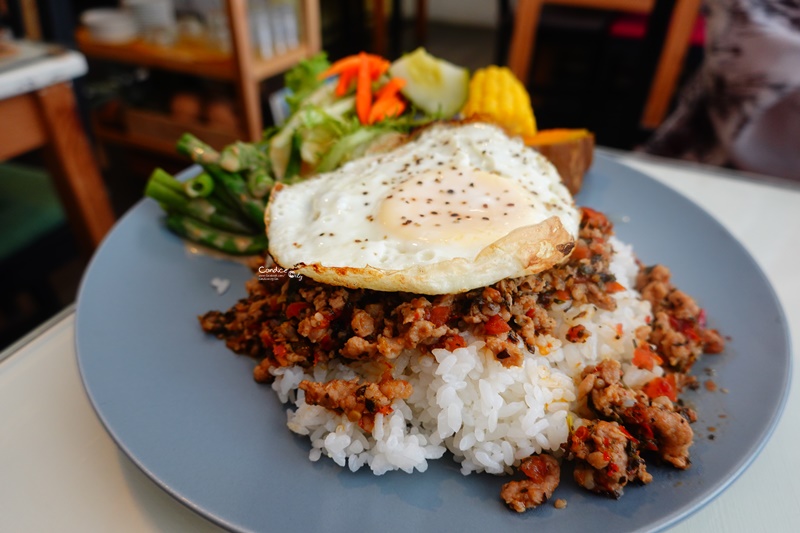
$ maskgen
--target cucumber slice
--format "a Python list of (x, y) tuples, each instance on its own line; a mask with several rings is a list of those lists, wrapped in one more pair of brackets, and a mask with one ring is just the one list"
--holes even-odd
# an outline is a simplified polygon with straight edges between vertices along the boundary
[(429, 114), (436, 115), (443, 118), (449, 118), (457, 114), (465, 103), (468, 96), (469, 84), (469, 70), (428, 54), (424, 48), (420, 47), (414, 51), (399, 58), (390, 67), (389, 72), (394, 77), (404, 78), (407, 82), (402, 92), (415, 106)]

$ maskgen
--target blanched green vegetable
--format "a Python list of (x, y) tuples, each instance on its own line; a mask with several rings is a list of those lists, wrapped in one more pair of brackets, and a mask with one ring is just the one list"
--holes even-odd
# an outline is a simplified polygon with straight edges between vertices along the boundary
[(199, 139), (191, 133), (184, 133), (179, 139), (176, 146), (178, 153), (188, 156), (193, 162), (203, 165), (213, 163), (218, 163), (220, 154), (210, 146)]
[[(373, 63), (382, 67), (370, 72), (354, 96), (350, 89), (352, 72), (332, 68), (324, 53), (302, 61), (286, 74), (287, 101), (291, 114), (283, 126), (267, 129), (258, 143), (235, 142), (218, 151), (190, 133), (186, 133), (178, 140), (177, 150), (202, 167), (203, 173), (182, 184), (160, 169), (154, 172), (145, 192), (159, 202), (167, 213), (167, 225), (171, 230), (188, 239), (232, 254), (258, 253), (266, 249), (264, 217), (267, 200), (276, 182), (293, 184), (314, 173), (334, 170), (349, 161), (373, 152), (390, 149), (405, 139), (404, 134), (439, 117), (450, 117), (459, 111), (465, 98), (469, 79), (467, 71), (431, 56), (421, 49), (398, 60), (392, 66), (394, 79), (387, 74), (388, 60), (375, 56)], [(358, 116), (356, 102), (360, 91), (362, 109), (365, 103), (375, 105), (366, 118)], [(393, 107), (382, 106), (390, 96), (402, 105)], [(411, 106), (398, 94), (399, 89), (410, 100)], [(350, 61), (346, 58), (336, 64)]]
[(362, 127), (354, 131), (348, 135), (339, 139), (325, 155), (317, 167), (317, 172), (325, 172), (330, 171), (338, 167), (345, 162), (354, 158), (354, 153), (361, 148), (387, 131), (385, 128), (375, 127), (371, 128), (367, 127)]
[[(354, 113), (354, 97), (339, 99), (334, 95), (334, 87), (330, 85), (322, 85), (306, 98), (294, 113), (278, 132), (269, 139), (269, 146), (268, 155), (274, 176), (279, 180), (296, 175), (286, 170), (293, 156), (292, 150), (295, 146), (293, 140), (296, 134), (313, 138), (312, 145), (305, 149), (305, 154), (311, 161), (305, 160), (313, 168), (320, 153), (321, 145), (331, 143), (331, 134), (335, 137), (340, 136), (343, 132), (336, 133), (341, 128), (346, 126), (349, 116)], [(304, 150), (301, 142), (300, 150)], [(318, 129), (316, 133), (311, 131)]]
[(167, 216), (166, 224), (168, 228), (177, 234), (193, 242), (219, 250), (232, 255), (252, 255), (267, 249), (267, 239), (265, 235), (243, 235), (221, 230), (192, 218), (176, 213), (172, 213)]
[(215, 198), (190, 198), (186, 195), (183, 184), (162, 169), (157, 169), (152, 173), (145, 190), (145, 195), (158, 201), (166, 211), (181, 214), (208, 223), (221, 229), (236, 232), (252, 232), (251, 227), (237, 218), (237, 213), (233, 212)]
[(191, 198), (201, 197), (202, 198), (207, 197), (214, 191), (214, 182), (210, 175), (206, 173), (202, 173), (197, 176), (189, 180), (184, 183), (184, 192)]
[(248, 188), (252, 196), (257, 199), (261, 199), (265, 198), (275, 184), (274, 180), (265, 169), (259, 169), (248, 172), (247, 179)]
[(207, 172), (212, 176), (217, 184), (224, 188), (228, 196), (233, 199), (247, 220), (256, 230), (261, 231), (265, 230), (264, 217), (264, 213), (266, 205), (264, 201), (253, 197), (248, 188), (247, 183), (243, 177), (236, 173), (231, 173), (215, 165), (209, 165), (205, 167)]
[(255, 230), (263, 231), (265, 227), (263, 219), (265, 204), (262, 200), (254, 198), (249, 191), (245, 179), (239, 174), (225, 170), (218, 163), (220, 159), (219, 154), (206, 144), (192, 135), (187, 133), (182, 136), (176, 148), (179, 152), (190, 157), (196, 162), (211, 158), (210, 154), (217, 154), (216, 159), (202, 164), (205, 171), (213, 178), (219, 199), (240, 211)]
[(231, 172), (237, 172), (241, 171), (267, 167), (269, 162), (267, 157), (262, 148), (256, 144), (240, 142), (236, 142), (225, 147), (220, 154), (218, 164), (225, 170)]
[(285, 74), (284, 79), (286, 87), (290, 92), (286, 98), (291, 113), (294, 113), (306, 99), (324, 83), (317, 77), (330, 66), (326, 52), (321, 52), (310, 58), (301, 61)]

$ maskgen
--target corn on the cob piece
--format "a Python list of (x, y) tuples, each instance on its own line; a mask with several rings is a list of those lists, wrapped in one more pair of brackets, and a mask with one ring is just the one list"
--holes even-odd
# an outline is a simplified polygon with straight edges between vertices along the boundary
[(529, 96), (524, 86), (507, 67), (490, 66), (477, 70), (472, 76), (469, 87), (469, 96), (467, 102), (462, 110), (462, 115), (467, 118), (481, 116), (498, 124), (514, 135), (531, 136), (536, 133), (536, 123)]

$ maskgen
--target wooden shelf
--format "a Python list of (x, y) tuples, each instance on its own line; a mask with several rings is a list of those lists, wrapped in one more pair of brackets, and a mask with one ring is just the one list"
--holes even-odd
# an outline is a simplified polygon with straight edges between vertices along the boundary
[(290, 69), (301, 60), (313, 55), (314, 51), (309, 50), (307, 46), (301, 44), (299, 47), (268, 59), (258, 58), (255, 59), (253, 69), (254, 77), (259, 81), (282, 73)]
[[(302, 41), (299, 46), (285, 53), (268, 58), (261, 58), (254, 53), (251, 41), (247, 4), (247, 0), (225, 0), (231, 38), (232, 53), (226, 53), (198, 41), (181, 40), (173, 46), (161, 46), (139, 39), (126, 44), (112, 45), (94, 41), (86, 28), (79, 28), (76, 32), (76, 39), (79, 49), (89, 58), (158, 69), (231, 82), (235, 85), (238, 93), (243, 123), (239, 139), (253, 141), (261, 138), (263, 127), (260, 94), (260, 82), (267, 78), (283, 73), (302, 60), (318, 52), (321, 41), (319, 13), (319, 0), (298, 0)], [(101, 126), (99, 136), (111, 142), (133, 144), (163, 152), (160, 142), (153, 144), (151, 139), (140, 139), (118, 132), (107, 132)]]
[(185, 132), (192, 133), (218, 150), (244, 136), (242, 131), (193, 121), (179, 120), (171, 116), (148, 110), (128, 108), (123, 110), (122, 115), (124, 119), (122, 124), (114, 125), (103, 122), (96, 117), (92, 117), (93, 130), (100, 140), (123, 146), (129, 146), (175, 157), (184, 158), (176, 152), (176, 140)]
[[(106, 44), (93, 41), (85, 28), (79, 28), (76, 33), (76, 41), (81, 52), (91, 58), (161, 69), (208, 78), (232, 81), (237, 80), (239, 75), (232, 55), (203, 46), (191, 43), (181, 43), (168, 47), (152, 44), (140, 39), (124, 44)], [(282, 73), (310, 54), (305, 44), (283, 54), (266, 59), (255, 57), (253, 61), (253, 72), (257, 82), (269, 77)]]
[(93, 131), (97, 138), (101, 141), (120, 146), (136, 148), (172, 157), (178, 159), (186, 159), (175, 151), (175, 142), (167, 142), (147, 137), (132, 135), (124, 131), (95, 123), (93, 127)]

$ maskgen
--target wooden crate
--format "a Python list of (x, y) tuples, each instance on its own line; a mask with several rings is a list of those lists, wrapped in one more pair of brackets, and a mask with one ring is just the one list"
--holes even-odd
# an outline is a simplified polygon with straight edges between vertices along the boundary
[(157, 143), (174, 144), (183, 133), (191, 133), (218, 150), (233, 142), (244, 138), (243, 132), (232, 128), (227, 129), (198, 122), (177, 119), (172, 116), (153, 111), (133, 108), (126, 108), (124, 112), (124, 121), (128, 135), (135, 138), (148, 139)]

